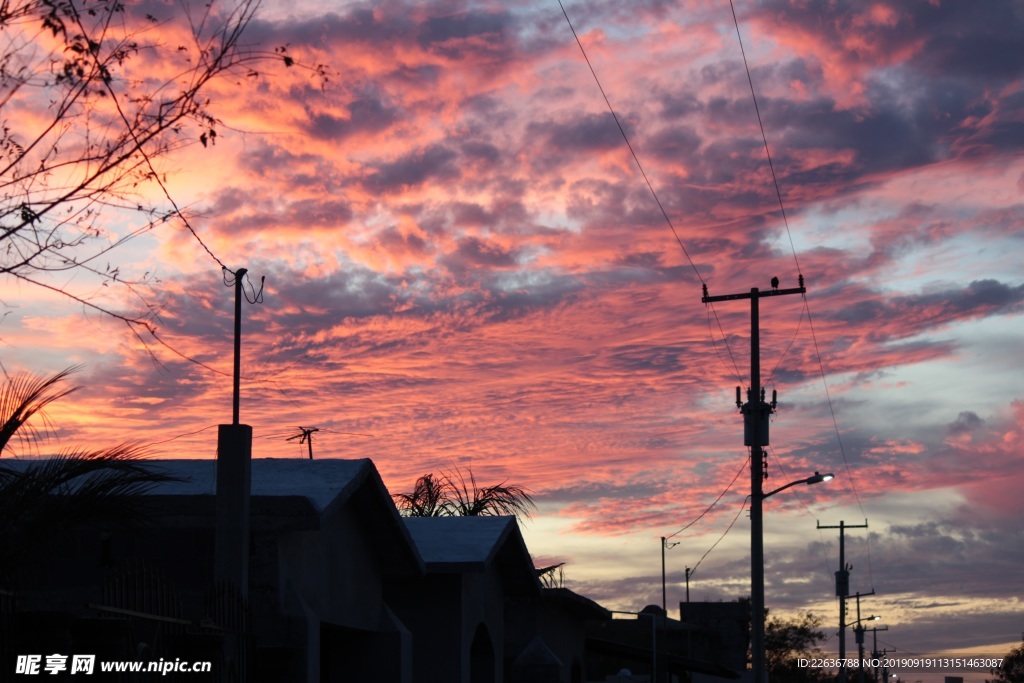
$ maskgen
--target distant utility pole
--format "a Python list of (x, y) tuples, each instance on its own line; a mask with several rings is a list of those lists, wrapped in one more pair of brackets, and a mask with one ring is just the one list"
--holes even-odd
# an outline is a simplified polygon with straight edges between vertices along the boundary
[[(878, 646), (877, 631), (887, 631), (889, 626), (883, 626), (881, 627), (874, 627), (867, 629), (873, 633), (873, 637), (872, 660), (880, 660), (886, 653), (878, 650)], [(873, 683), (879, 683), (879, 667), (875, 665), (873, 672)]]
[(665, 553), (667, 540), (665, 536), (660, 537), (661, 543), (661, 561), (662, 583), (662, 604), (663, 612), (667, 614), (667, 600), (666, 577), (666, 572)]
[[(841, 520), (839, 525), (822, 525), (818, 521), (816, 529), (839, 529), (840, 552), (839, 556), (840, 568), (835, 574), (836, 580), (836, 594), (840, 602), (839, 625), (839, 660), (845, 659), (846, 651), (845, 631), (846, 627), (846, 600), (849, 595), (849, 573), (852, 567), (846, 564), (845, 555), (845, 530), (853, 528), (868, 528), (867, 519), (863, 525), (847, 525)], [(845, 667), (840, 667), (839, 672), (839, 683), (846, 683), (847, 676)]]
[(769, 444), (769, 417), (776, 407), (774, 395), (771, 404), (765, 403), (764, 390), (760, 385), (759, 298), (806, 293), (803, 276), (799, 275), (798, 288), (778, 289), (779, 278), (771, 278), (772, 290), (762, 291), (754, 287), (747, 293), (713, 296), (708, 296), (707, 285), (703, 285), (703, 304), (749, 299), (751, 323), (751, 356), (750, 387), (747, 393), (747, 403), (740, 405), (740, 388), (737, 386), (737, 403), (744, 415), (745, 444), (751, 448), (751, 560), (752, 590), (751, 643), (753, 678), (754, 683), (764, 683), (765, 677), (764, 624), (764, 575), (762, 507), (763, 499), (763, 482), (765, 478), (764, 447)]
[[(861, 619), (860, 598), (875, 595), (874, 590), (868, 593), (861, 593), (859, 592), (855, 594), (857, 610), (857, 619), (854, 626), (856, 643), (858, 646), (858, 683), (864, 683), (864, 674), (863, 665), (865, 657), (864, 648), (864, 634), (867, 629), (863, 624), (864, 619)], [(880, 617), (870, 617), (869, 620), (877, 619)]]

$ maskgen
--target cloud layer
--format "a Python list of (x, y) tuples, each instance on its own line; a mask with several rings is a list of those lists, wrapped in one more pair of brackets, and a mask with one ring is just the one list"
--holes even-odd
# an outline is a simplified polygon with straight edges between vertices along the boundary
[[(1019, 269), (1024, 181), (1024, 18), (1017, 3), (800, 3), (777, 1), (736, 7), (770, 155), (769, 165), (728, 7), (704, 3), (570, 3), (565, 6), (616, 115), (610, 113), (558, 7), (527, 3), (342, 3), (329, 12), (269, 6), (249, 31), (254, 45), (285, 45), (301, 64), (329, 64), (332, 78), (324, 89), (306, 70), (270, 67), (259, 80), (217, 83), (209, 94), (223, 126), (213, 148), (193, 144), (175, 156), (168, 183), (208, 247), (230, 266), (267, 278), (262, 305), (244, 305), (242, 419), (255, 427), (257, 456), (303, 457), (291, 437), (299, 426), (317, 426), (316, 457), (372, 457), (392, 490), (451, 464), (472, 468), (479, 481), (512, 480), (536, 492), (543, 513), (526, 532), (533, 552), (567, 561), (571, 585), (619, 607), (660, 602), (658, 541), (700, 515), (733, 480), (746, 458), (733, 387), (749, 384), (748, 302), (701, 305), (702, 280), (714, 295), (806, 279), (809, 296), (766, 299), (761, 306), (762, 379), (781, 395), (768, 470), (776, 486), (816, 470), (836, 472), (837, 482), (774, 497), (767, 516), (769, 605), (781, 611), (815, 605), (831, 620), (837, 540), (814, 525), (870, 520), (870, 533), (849, 537), (858, 586), (891, 610), (889, 640), (915, 652), (954, 646), (933, 628), (933, 613), (969, 624), (992, 644), (1013, 641), (1022, 627), (1010, 618), (977, 624), (978, 605), (1019, 603), (1020, 531), (1022, 396), (1006, 372), (1015, 366), (1024, 291)], [(165, 456), (213, 457), (214, 425), (229, 417), (233, 291), (189, 232), (169, 223), (125, 255), (126, 268), (157, 273), (160, 338), (196, 364), (152, 342), (148, 350), (117, 325), (5, 281), (4, 366), (54, 369), (84, 361), (84, 390), (51, 411), (65, 442), (149, 441)], [(669, 555), (671, 592), (679, 601), (684, 567), (700, 562), (700, 596), (730, 600), (748, 591), (746, 473)], [(735, 517), (735, 527), (712, 553), (700, 559)]]

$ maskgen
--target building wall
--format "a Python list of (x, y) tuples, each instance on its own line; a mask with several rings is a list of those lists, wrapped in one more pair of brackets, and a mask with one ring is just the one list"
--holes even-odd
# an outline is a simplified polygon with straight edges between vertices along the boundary
[(311, 612), (320, 620), (342, 627), (375, 630), (380, 622), (383, 603), (382, 568), (378, 566), (360, 526), (348, 508), (343, 508), (322, 522), (319, 530), (286, 532), (279, 536), (278, 564), (280, 576), (278, 582), (281, 593), (281, 609), (286, 615), (305, 616)]
[[(461, 602), (462, 606), (462, 680), (471, 683), (503, 683), (504, 642), (504, 614), (505, 592), (499, 575), (492, 567), (484, 571), (463, 573)], [(482, 671), (479, 665), (474, 666), (474, 642), (479, 648), (484, 638), (490, 650), (490, 674)]]
[(437, 574), (420, 577), (389, 578), (385, 595), (387, 603), (412, 634), (413, 683), (460, 683), (463, 679), (461, 650), (462, 646), (463, 618), (461, 604), (462, 587), (460, 575), (452, 574)]

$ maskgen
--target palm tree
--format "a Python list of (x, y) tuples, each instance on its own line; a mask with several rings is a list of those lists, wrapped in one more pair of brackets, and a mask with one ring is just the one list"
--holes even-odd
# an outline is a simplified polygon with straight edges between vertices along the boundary
[[(131, 525), (143, 520), (139, 496), (158, 483), (177, 480), (172, 476), (154, 471), (144, 463), (145, 449), (135, 444), (122, 444), (106, 449), (96, 450), (70, 449), (46, 459), (0, 463), (0, 582), (13, 581), (18, 570), (55, 534), (74, 527), (99, 523)], [(43, 409), (52, 402), (78, 389), (61, 385), (78, 368), (69, 368), (50, 376), (23, 374), (8, 378), (0, 394), (0, 452), (8, 448), (14, 436), (31, 446), (45, 439), (52, 429)], [(28, 423), (34, 416), (42, 420), (41, 429)]]
[(511, 515), (518, 518), (529, 517), (536, 506), (531, 495), (524, 487), (504, 482), (491, 486), (478, 486), (472, 471), (468, 469), (468, 481), (460, 468), (455, 467), (453, 472), (444, 472), (440, 475), (426, 474), (417, 479), (411, 492), (392, 495), (400, 512), (405, 516), (425, 517), (438, 516), (484, 516)]

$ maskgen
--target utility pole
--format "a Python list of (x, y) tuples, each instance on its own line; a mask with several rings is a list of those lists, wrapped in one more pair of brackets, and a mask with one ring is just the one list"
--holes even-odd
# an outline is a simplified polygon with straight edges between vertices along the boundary
[[(854, 596), (856, 600), (857, 617), (854, 628), (855, 634), (855, 640), (858, 647), (858, 683), (864, 683), (864, 673), (863, 669), (864, 655), (864, 633), (866, 629), (863, 624), (863, 620), (861, 617), (860, 602), (860, 598), (863, 597), (874, 595), (874, 589), (869, 593), (863, 593), (857, 592)], [(879, 617), (871, 617), (874, 619)]]
[(666, 537), (662, 536), (661, 539), (661, 561), (662, 583), (662, 603), (663, 613), (667, 614), (667, 600), (666, 577), (665, 552), (666, 548)]
[(248, 596), (248, 581), (250, 538), (249, 528), (251, 479), (252, 426), (240, 423), (241, 307), (243, 295), (252, 304), (262, 302), (262, 287), (250, 300), (242, 287), (248, 271), (244, 268), (233, 271), (223, 268), (224, 285), (235, 288), (234, 316), (232, 424), (218, 424), (218, 435), (216, 477), (216, 509), (214, 576), (216, 581), (230, 583), (246, 600)]
[[(845, 555), (845, 530), (852, 528), (868, 528), (867, 519), (863, 525), (847, 525), (842, 520), (838, 526), (824, 526), (817, 522), (817, 529), (839, 529), (840, 553), (839, 557), (840, 569), (835, 573), (836, 581), (836, 594), (840, 601), (839, 630), (839, 659), (843, 660), (846, 656), (845, 638), (846, 618), (846, 600), (849, 595), (849, 573), (852, 567), (846, 564)], [(845, 666), (839, 668), (839, 683), (846, 683), (847, 678)]]
[(798, 288), (778, 289), (778, 278), (771, 278), (772, 290), (761, 291), (756, 287), (745, 293), (709, 297), (706, 283), (703, 287), (702, 303), (709, 303), (749, 299), (751, 323), (751, 357), (750, 386), (747, 393), (747, 404), (740, 404), (740, 387), (737, 387), (737, 404), (744, 416), (745, 444), (751, 448), (751, 577), (752, 587), (751, 642), (753, 679), (754, 683), (765, 683), (764, 618), (764, 573), (762, 508), (763, 500), (763, 481), (766, 477), (763, 447), (769, 445), (769, 418), (777, 404), (775, 393), (770, 404), (765, 402), (764, 390), (760, 385), (759, 300), (764, 297), (807, 293), (801, 273)]
[(240, 409), (240, 362), (241, 340), (241, 307), (243, 279), (248, 271), (244, 268), (240, 268), (234, 274), (235, 301), (234, 306), (234, 351), (233, 374), (233, 425), (239, 425)]
[[(885, 652), (878, 650), (878, 646), (877, 631), (888, 631), (887, 625), (882, 627), (873, 627), (869, 629), (873, 634), (873, 640), (872, 659), (877, 660), (881, 658), (885, 655)], [(879, 667), (875, 666), (873, 674), (873, 683), (879, 683)]]
[(665, 554), (666, 550), (676, 547), (680, 542), (669, 543), (666, 536), (661, 537), (661, 559), (662, 581), (662, 606), (664, 614), (667, 618), (667, 603), (666, 580), (666, 561)]

